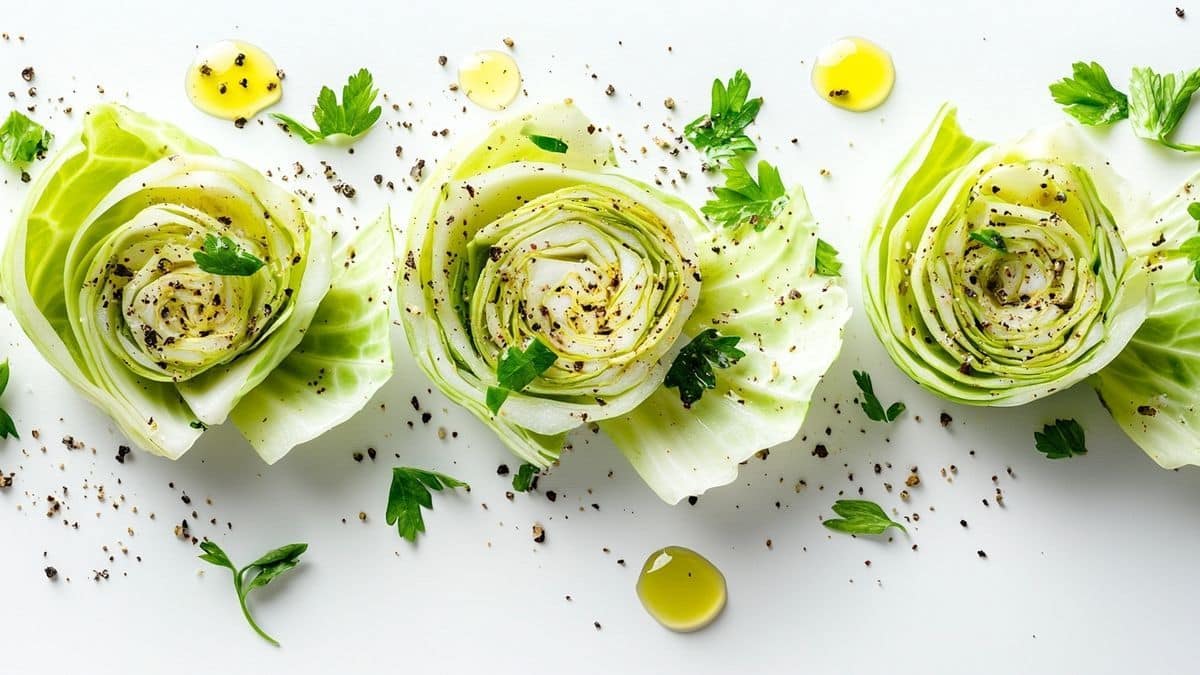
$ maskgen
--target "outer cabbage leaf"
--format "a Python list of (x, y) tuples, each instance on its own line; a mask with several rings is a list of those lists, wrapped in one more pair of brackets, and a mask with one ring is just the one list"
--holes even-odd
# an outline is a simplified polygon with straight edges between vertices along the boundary
[(386, 210), (377, 220), (356, 234), (347, 233), (335, 239), (333, 283), (319, 306), (300, 344), (256, 387), (239, 402), (230, 415), (234, 423), (267, 463), (274, 463), (296, 445), (312, 439), (344, 421), (360, 410), (390, 377), (393, 369), (391, 345), (389, 339), (392, 280), (396, 277), (391, 214)]
[(1118, 357), (1096, 375), (1092, 382), (1112, 415), (1134, 442), (1164, 468), (1200, 464), (1200, 357), (1200, 284), (1193, 278), (1194, 266), (1181, 249), (1184, 242), (1198, 234), (1197, 221), (1186, 212), (1190, 204), (1200, 201), (1200, 176), (1194, 177), (1170, 197), (1150, 210), (1150, 216), (1125, 233), (1132, 254), (1148, 257), (1145, 265), (1154, 287), (1155, 299), (1148, 318)]
[(1142, 215), (1117, 176), (1072, 127), (1032, 133), (1012, 143), (992, 147), (962, 134), (952, 108), (942, 107), (931, 126), (900, 165), (885, 190), (884, 200), (864, 253), (864, 281), (868, 318), (895, 363), (918, 383), (949, 400), (976, 405), (1018, 405), (1060, 391), (1100, 370), (1117, 356), (1146, 317), (1151, 297), (1147, 274), (1127, 252), (1120, 233)]
[(718, 371), (717, 389), (708, 392), (688, 409), (681, 404), (678, 391), (661, 388), (629, 414), (599, 423), (602, 430), (612, 438), (645, 481), (662, 499), (670, 503), (735, 480), (739, 464), (759, 450), (791, 440), (800, 429), (816, 386), (841, 349), (842, 330), (850, 314), (847, 296), (837, 279), (815, 274), (817, 229), (802, 190), (795, 189), (780, 217), (760, 233), (747, 223), (736, 231), (708, 231), (700, 241), (702, 282), (701, 299), (684, 328), (686, 336), (694, 336), (708, 328), (743, 337), (737, 347), (747, 353), (734, 366)]

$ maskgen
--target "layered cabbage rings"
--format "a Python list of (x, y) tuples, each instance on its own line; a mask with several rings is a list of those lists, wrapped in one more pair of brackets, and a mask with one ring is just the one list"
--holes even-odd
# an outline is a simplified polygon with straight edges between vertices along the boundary
[[(390, 375), (389, 288), (394, 268), (391, 226), (386, 217), (356, 233), (347, 231), (337, 238), (294, 197), (245, 164), (228, 159), (174, 127), (116, 105), (101, 105), (87, 112), (80, 132), (57, 151), (35, 184), (15, 224), (2, 264), (3, 295), (25, 332), (53, 366), (116, 421), (123, 432), (148, 452), (176, 458), (188, 449), (207, 426), (231, 419), (265, 460), (272, 463), (297, 444), (313, 438), (358, 411)], [(225, 259), (200, 265), (205, 252)]]
[[(1196, 233), (1196, 222), (1186, 217), (1187, 200), (1178, 196), (1155, 208), (1135, 196), (1073, 126), (1032, 133), (1012, 143), (993, 145), (969, 137), (958, 128), (954, 108), (944, 107), (893, 174), (864, 253), (864, 292), (869, 320), (894, 362), (916, 382), (946, 399), (966, 404), (1012, 406), (1050, 395), (1090, 377), (1116, 418), (1149, 454), (1168, 467), (1200, 459), (1195, 408), (1200, 396), (1176, 380), (1195, 384), (1200, 371), (1197, 357), (1173, 351), (1192, 336), (1174, 318), (1168, 327), (1154, 317), (1178, 306), (1166, 298), (1188, 282), (1179, 251), (1185, 238)], [(1189, 304), (1199, 298), (1193, 285), (1187, 292)]]
[[(661, 498), (671, 503), (735, 479), (738, 464), (758, 450), (789, 440), (797, 433), (815, 385), (840, 349), (842, 327), (849, 313), (845, 294), (834, 280), (814, 275), (815, 225), (800, 192), (793, 194), (786, 212), (761, 233), (747, 227), (728, 232), (709, 229), (685, 203), (617, 173), (613, 149), (604, 134), (572, 105), (556, 105), (498, 124), (481, 141), (458, 148), (442, 161), (416, 198), (401, 266), (402, 317), (407, 338), (419, 364), (443, 392), (484, 420), (519, 457), (542, 468), (558, 459), (570, 429), (597, 422)], [(689, 407), (662, 382), (675, 354), (692, 338), (709, 328), (740, 337), (745, 358), (717, 374), (717, 386)], [(501, 384), (496, 371), (509, 348), (524, 349), (536, 341), (550, 348), (552, 363), (521, 390), (508, 392), (500, 407), (489, 406), (488, 391)]]

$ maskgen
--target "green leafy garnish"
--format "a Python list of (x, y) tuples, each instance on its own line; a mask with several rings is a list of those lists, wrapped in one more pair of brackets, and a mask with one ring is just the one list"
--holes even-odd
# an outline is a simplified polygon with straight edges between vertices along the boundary
[(1054, 424), (1048, 424), (1044, 426), (1043, 430), (1034, 434), (1036, 449), (1046, 455), (1047, 459), (1060, 459), (1087, 454), (1084, 431), (1080, 424), (1073, 419), (1057, 419)]
[(1126, 95), (1113, 87), (1104, 69), (1097, 63), (1076, 62), (1072, 65), (1073, 75), (1050, 85), (1049, 89), (1055, 101), (1063, 106), (1063, 110), (1084, 124), (1094, 126), (1106, 125), (1127, 118), (1129, 114), (1128, 100)]
[(313, 129), (286, 115), (275, 113), (271, 115), (307, 143), (312, 144), (330, 137), (340, 135), (355, 138), (369, 130), (380, 118), (382, 111), (381, 105), (372, 107), (379, 92), (374, 88), (372, 75), (365, 67), (350, 76), (342, 91), (342, 102), (338, 103), (335, 93), (327, 86), (322, 88), (311, 115), (318, 128)]
[(856, 371), (852, 373), (862, 393), (863, 398), (860, 405), (870, 420), (875, 421), (881, 421), (889, 423), (895, 420), (907, 408), (903, 402), (895, 402), (885, 410), (874, 391), (870, 375), (863, 371)]
[(0, 159), (7, 163), (17, 165), (28, 163), (47, 150), (53, 136), (39, 124), (14, 109), (0, 127)]
[(788, 198), (778, 170), (766, 161), (759, 161), (757, 181), (750, 173), (741, 158), (733, 157), (723, 172), (726, 180), (725, 185), (714, 189), (715, 197), (704, 204), (701, 211), (715, 222), (725, 227), (736, 227), (745, 222), (751, 223), (755, 229), (760, 231), (785, 208)]
[(193, 252), (193, 257), (198, 266), (204, 271), (213, 274), (225, 276), (250, 276), (263, 267), (264, 262), (252, 254), (242, 249), (235, 241), (225, 236), (217, 237), (209, 233), (205, 238), (202, 250)]
[[(16, 428), (14, 421), (5, 409), (0, 408), (0, 438), (19, 438), (19, 434)], [(0, 394), (3, 394), (7, 387), (10, 376), (10, 367), (7, 357), (0, 365)]]
[(993, 229), (983, 229), (970, 232), (969, 239), (1001, 252), (1007, 252), (1007, 246), (1002, 236)]
[(748, 99), (751, 83), (747, 74), (739, 69), (726, 85), (716, 78), (713, 83), (710, 112), (685, 125), (684, 135), (695, 148), (704, 152), (709, 162), (717, 164), (740, 153), (751, 153), (757, 150), (755, 144), (744, 132), (745, 128), (754, 121), (763, 103), (763, 98)]
[(842, 265), (841, 261), (837, 257), (838, 251), (830, 244), (822, 239), (818, 239), (815, 254), (815, 269), (816, 273), (823, 276), (839, 277)]
[(871, 501), (863, 500), (837, 500), (831, 508), (840, 518), (827, 519), (823, 521), (824, 526), (832, 530), (854, 534), (869, 534), (876, 535), (884, 533), (888, 528), (895, 527), (906, 533), (906, 529), (901, 523), (891, 520), (880, 506)]
[[(1192, 276), (1193, 280), (1200, 283), (1200, 235), (1195, 235), (1184, 241), (1179, 250), (1182, 253), (1186, 255), (1189, 262), (1193, 267)], [(1197, 221), (1198, 228), (1200, 228), (1200, 202), (1194, 202), (1189, 204), (1187, 211), (1190, 217)]]
[(500, 385), (489, 387), (486, 394), (486, 404), (493, 414), (497, 413), (511, 391), (521, 391), (555, 363), (558, 355), (539, 339), (534, 338), (524, 350), (511, 346), (501, 357), (497, 366), (497, 377)]
[(418, 534), (426, 531), (421, 508), (432, 509), (432, 499), (430, 490), (439, 491), (448, 488), (470, 487), (467, 483), (440, 473), (407, 467), (395, 467), (393, 473), (386, 513), (386, 522), (389, 526), (396, 525), (401, 536), (411, 542), (415, 541)]
[(1148, 68), (1134, 68), (1130, 81), (1130, 94), (1129, 117), (1135, 133), (1140, 137), (1156, 141), (1169, 148), (1187, 152), (1200, 151), (1200, 145), (1181, 144), (1170, 140), (1170, 136), (1178, 125), (1189, 106), (1193, 95), (1200, 87), (1200, 69), (1189, 72), (1158, 74)]
[(539, 470), (537, 466), (529, 463), (523, 463), (512, 477), (512, 487), (515, 492), (527, 492), (530, 488)]
[[(275, 639), (268, 635), (257, 625), (247, 607), (246, 598), (251, 590), (268, 585), (273, 580), (298, 565), (300, 556), (308, 549), (308, 543), (294, 543), (270, 551), (239, 570), (230, 560), (224, 551), (215, 542), (205, 541), (200, 543), (200, 547), (204, 552), (199, 558), (211, 564), (228, 568), (233, 574), (233, 582), (244, 617), (251, 627), (264, 639), (276, 646), (280, 645)], [(250, 572), (254, 573), (247, 579), (246, 575)]]
[(557, 153), (566, 153), (568, 150), (568, 144), (559, 138), (535, 134), (525, 134), (537, 147), (548, 152)]
[(670, 388), (678, 388), (681, 401), (686, 409), (701, 398), (705, 389), (714, 389), (716, 385), (716, 375), (713, 367), (727, 368), (737, 363), (746, 354), (736, 347), (741, 338), (735, 335), (723, 336), (714, 329), (709, 328), (703, 331), (690, 341), (676, 356), (664, 379), (664, 385)]
[(207, 430), (208, 426), (203, 422), (198, 420), (194, 420), (189, 423), (189, 427), (194, 429), (201, 430)]

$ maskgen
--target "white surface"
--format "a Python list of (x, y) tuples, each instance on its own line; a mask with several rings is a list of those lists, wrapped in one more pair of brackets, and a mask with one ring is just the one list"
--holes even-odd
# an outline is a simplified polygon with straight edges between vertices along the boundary
[[(857, 313), (800, 439), (744, 467), (737, 483), (672, 509), (658, 501), (607, 443), (586, 431), (543, 486), (559, 493), (554, 504), (538, 493), (507, 502), (497, 464), (518, 465), (481, 425), (434, 394), (401, 350), (397, 376), (370, 407), (350, 422), (268, 469), (231, 429), (215, 429), (178, 463), (137, 454), (123, 466), (112, 459), (122, 438), (39, 358), (5, 311), (0, 310), (0, 336), (14, 363), (13, 383), (3, 398), (24, 438), (0, 443), (0, 469), (17, 471), (16, 484), (0, 494), (0, 672), (177, 673), (210, 672), (861, 672), (1186, 672), (1194, 669), (1200, 473), (1161, 471), (1128, 442), (1084, 386), (1023, 409), (991, 410), (946, 406), (903, 378), (876, 344), (858, 302), (858, 252), (881, 183), (944, 98), (958, 102), (966, 130), (997, 140), (1064, 119), (1045, 91), (1078, 58), (1099, 60), (1123, 87), (1130, 66), (1195, 67), (1200, 4), (1181, 22), (1169, 2), (688, 2), (394, 2), (313, 3), (10, 2), (0, 11), (0, 27), (15, 37), (0, 44), (0, 88), (27, 106), (20, 68), (37, 68), (37, 118), (66, 134), (87, 104), (104, 96), (170, 119), (229, 154), (286, 174), (297, 159), (318, 176), (323, 157), (359, 190), (350, 202), (314, 179), (318, 210), (367, 219), (391, 200), (403, 216), (410, 195), (378, 189), (369, 178), (378, 172), (399, 184), (417, 157), (432, 162), (461, 134), (492, 116), (449, 90), (459, 58), (512, 36), (528, 94), (519, 105), (572, 97), (605, 126), (623, 133), (628, 171), (650, 179), (659, 164), (692, 172), (688, 195), (701, 199), (696, 154), (664, 159), (648, 137), (666, 135), (706, 109), (710, 80), (744, 67), (767, 102), (755, 128), (762, 155), (805, 186), (827, 236), (842, 252)], [(281, 110), (303, 117), (321, 84), (337, 84), (363, 64), (399, 106), (349, 157), (344, 151), (306, 147), (269, 124), (239, 130), (192, 109), (182, 93), (183, 74), (197, 46), (233, 35), (262, 45), (288, 73)], [(731, 604), (715, 625), (695, 635), (669, 634), (643, 612), (633, 592), (637, 571), (648, 552), (667, 543), (690, 546), (709, 556), (727, 574)], [(868, 35), (892, 51), (898, 70), (897, 90), (881, 109), (857, 116), (826, 105), (809, 89), (808, 64), (822, 45), (844, 34)], [(172, 526), (184, 517), (242, 561), (290, 540), (312, 543), (301, 568), (251, 601), (262, 624), (284, 644), (276, 650), (244, 625), (226, 575), (195, 560), (196, 548), (173, 537)], [(436, 496), (427, 536), (411, 547), (381, 520), (391, 466), (399, 463), (442, 470), (473, 483), (471, 494)], [(818, 521), (838, 495), (861, 487), (867, 497), (921, 517), (908, 538), (875, 542), (828, 533)], [(1163, 195), (1197, 167), (1197, 159), (1146, 146), (1122, 125), (1098, 138), (1122, 173)], [(1050, 463), (1032, 449), (1032, 431), (1056, 416), (1076, 416), (1088, 429), (1089, 456)], [(852, 367), (871, 370), (883, 399), (907, 401), (910, 412), (894, 427), (868, 423), (852, 403)], [(45, 517), (44, 497), (66, 485), (72, 529)], [(8, 220), (25, 190), (5, 168), (0, 219)], [(925, 480), (907, 505), (881, 483), (900, 485), (914, 463)], [(434, 419), (424, 426), (407, 401), (415, 392)], [(350, 459), (369, 445), (381, 450), (376, 462)], [(58, 440), (69, 433), (89, 447), (69, 452)], [(49, 583), (41, 571), (49, 563), (70, 579)], [(535, 520), (548, 529), (544, 546), (530, 540)], [(992, 475), (1004, 491), (1006, 508), (994, 506)], [(818, 440), (832, 451), (823, 461), (809, 454)], [(459, 439), (438, 441), (437, 427), (460, 431)], [(952, 484), (937, 474), (951, 463), (959, 468)], [(936, 420), (944, 408), (955, 418), (947, 431)], [(896, 467), (876, 477), (875, 461)]]

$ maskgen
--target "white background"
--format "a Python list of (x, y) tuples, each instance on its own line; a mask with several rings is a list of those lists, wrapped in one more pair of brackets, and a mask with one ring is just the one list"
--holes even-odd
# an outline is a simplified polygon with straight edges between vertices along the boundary
[[(695, 152), (668, 159), (651, 142), (706, 110), (711, 79), (744, 67), (767, 102), (754, 129), (763, 156), (806, 187), (826, 237), (842, 250), (856, 313), (800, 439), (746, 465), (736, 483), (674, 508), (660, 503), (604, 440), (585, 431), (542, 487), (558, 492), (506, 498), (496, 465), (515, 462), (482, 425), (435, 394), (405, 356), (397, 330), (398, 373), (373, 404), (346, 425), (266, 468), (232, 429), (214, 429), (178, 463), (136, 453), (122, 466), (113, 459), (121, 436), (37, 356), (6, 310), (0, 310), (1, 348), (13, 359), (13, 380), (2, 401), (18, 422), (22, 440), (0, 442), (0, 470), (17, 472), (15, 485), (0, 494), (0, 673), (396, 672), (726, 672), (887, 673), (1193, 671), (1200, 554), (1200, 473), (1161, 471), (1125, 438), (1085, 386), (1017, 410), (948, 407), (899, 375), (879, 348), (860, 310), (857, 256), (882, 182), (943, 100), (955, 101), (967, 131), (997, 141), (1064, 118), (1045, 91), (1077, 59), (1098, 59), (1123, 87), (1133, 64), (1172, 70), (1199, 66), (1200, 2), (1180, 21), (1171, 2), (646, 2), (298, 2), (8, 2), (0, 10), (0, 90), (18, 92), (5, 106), (30, 105), (20, 70), (36, 67), (36, 118), (66, 135), (89, 103), (110, 98), (173, 121), (227, 153), (278, 175), (299, 160), (310, 171), (318, 211), (368, 219), (390, 202), (402, 218), (411, 200), (402, 180), (418, 157), (432, 163), (454, 141), (493, 117), (447, 89), (463, 56), (513, 37), (527, 92), (515, 107), (572, 97), (605, 127), (624, 134), (622, 161), (633, 175), (653, 179), (660, 164), (692, 173), (684, 192), (697, 203), (703, 198)], [(268, 123), (239, 129), (194, 110), (183, 95), (183, 75), (197, 47), (230, 36), (265, 47), (287, 73), (280, 110), (304, 118), (317, 90), (366, 65), (400, 111), (390, 110), (355, 152), (303, 145)], [(717, 623), (696, 635), (670, 634), (644, 613), (633, 592), (637, 570), (649, 551), (669, 543), (690, 546), (710, 557), (727, 574), (731, 603)], [(873, 113), (849, 114), (821, 102), (808, 85), (811, 58), (825, 43), (849, 33), (872, 37), (894, 54), (899, 80), (890, 101)], [(242, 562), (290, 540), (312, 544), (301, 568), (251, 599), (261, 623), (284, 644), (276, 650), (253, 635), (240, 617), (227, 574), (203, 565), (171, 529), (184, 518)], [(407, 544), (382, 522), (391, 465), (438, 469), (472, 482), (470, 494), (438, 495), (419, 544)], [(1200, 162), (1141, 143), (1124, 124), (1096, 136), (1120, 172), (1159, 195), (1172, 191)], [(860, 488), (890, 510), (921, 514), (908, 537), (877, 541), (828, 533), (819, 523), (837, 496)], [(1033, 450), (1032, 431), (1057, 416), (1079, 418), (1088, 432), (1088, 456), (1052, 463)], [(854, 367), (870, 370), (885, 403), (902, 398), (910, 412), (892, 427), (867, 422), (852, 402)], [(0, 220), (9, 221), (25, 192), (12, 171), (0, 171)], [(359, 189), (353, 201), (334, 194), (320, 174), (319, 158)], [(924, 479), (907, 504), (882, 484), (901, 484), (913, 464)], [(45, 495), (61, 495), (67, 486), (66, 512), (47, 519)], [(415, 393), (434, 418), (424, 426), (408, 401)], [(350, 453), (378, 447), (379, 460), (356, 463)], [(376, 172), (397, 183), (395, 194), (372, 184)], [(546, 525), (546, 544), (531, 541), (532, 523)], [(88, 447), (69, 452), (60, 439), (71, 434)], [(1004, 509), (995, 505), (993, 475), (1006, 496)], [(830, 447), (826, 460), (810, 454), (818, 441)], [(938, 476), (951, 463), (959, 469), (952, 483)], [(437, 428), (460, 432), (457, 439), (438, 440)], [(945, 431), (936, 420), (944, 409), (954, 417)], [(53, 584), (41, 572), (48, 564), (60, 570)], [(894, 465), (876, 477), (876, 461)]]

